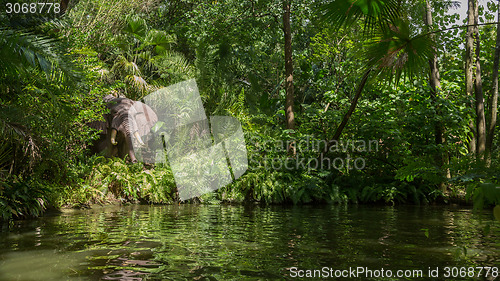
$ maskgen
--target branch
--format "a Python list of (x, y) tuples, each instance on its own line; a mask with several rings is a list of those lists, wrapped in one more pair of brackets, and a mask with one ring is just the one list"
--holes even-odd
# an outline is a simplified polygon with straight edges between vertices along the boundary
[(426, 33), (420, 34), (414, 37), (413, 39), (430, 35), (442, 32), (456, 29), (465, 28), (472, 26), (481, 26), (492, 25), (496, 25), (500, 23), (500, 22), (493, 22), (489, 23), (485, 23), (468, 25), (457, 26), (443, 29), (432, 31)]

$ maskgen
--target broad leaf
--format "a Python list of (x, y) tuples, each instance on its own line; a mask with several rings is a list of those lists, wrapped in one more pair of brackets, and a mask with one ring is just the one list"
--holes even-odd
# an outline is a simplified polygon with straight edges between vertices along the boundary
[(335, 27), (346, 26), (350, 25), (360, 19), (364, 20), (365, 31), (370, 33), (374, 31), (377, 26), (386, 29), (391, 21), (392, 22), (400, 16), (398, 7), (400, 2), (396, 0), (332, 0), (320, 7), (324, 19), (331, 22)]
[(434, 53), (433, 42), (428, 35), (421, 35), (411, 30), (409, 22), (404, 20), (398, 20), (396, 23), (372, 38), (365, 55), (368, 59), (368, 68), (374, 68), (395, 78), (397, 83), (403, 75), (410, 79), (419, 73), (423, 73), (428, 66), (428, 62)]
[(163, 54), (169, 49), (170, 45), (175, 44), (176, 40), (175, 36), (166, 34), (166, 32), (157, 30), (150, 30), (146, 38), (145, 42), (147, 45), (151, 45), (155, 46), (155, 52), (158, 54)]
[(126, 32), (131, 34), (138, 39), (142, 41), (145, 36), (147, 31), (147, 27), (146, 22), (145, 20), (139, 17), (135, 16), (131, 16), (127, 17), (126, 22), (127, 22), (123, 30)]

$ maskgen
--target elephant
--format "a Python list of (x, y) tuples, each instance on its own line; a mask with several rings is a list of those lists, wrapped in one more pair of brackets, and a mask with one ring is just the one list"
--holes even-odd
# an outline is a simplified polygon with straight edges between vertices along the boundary
[(124, 97), (117, 97), (110, 95), (106, 95), (103, 99), (110, 113), (104, 114), (104, 121), (93, 121), (87, 125), (99, 131), (99, 138), (95, 140), (92, 146), (92, 152), (97, 153), (106, 152), (106, 156), (110, 157), (117, 156), (123, 159), (128, 155), (132, 163), (138, 162), (134, 151), (134, 147), (145, 147), (143, 137), (147, 135), (158, 120), (156, 113), (147, 105), (139, 101), (134, 101)]

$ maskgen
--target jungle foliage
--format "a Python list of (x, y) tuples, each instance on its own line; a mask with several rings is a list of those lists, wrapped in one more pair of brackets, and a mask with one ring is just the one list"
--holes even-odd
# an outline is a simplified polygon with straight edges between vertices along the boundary
[[(351, 0), (312, 1), (302, 0), (222, 1), (158, 0), (137, 1), (125, 0), (71, 0), (65, 14), (0, 14), (0, 218), (36, 216), (49, 206), (84, 206), (115, 200), (153, 204), (178, 202), (173, 176), (169, 167), (127, 163), (125, 159), (107, 159), (89, 154), (88, 147), (97, 134), (84, 124), (103, 118), (103, 95), (117, 94), (138, 100), (157, 89), (193, 78), (197, 81), (207, 114), (235, 116), (242, 123), (248, 151), (249, 170), (233, 184), (191, 201), (210, 203), (224, 202), (301, 203), (346, 203), (423, 204), (436, 201), (447, 202), (461, 198), (471, 201), (478, 207), (500, 204), (498, 132), (496, 125), (498, 86), (498, 64), (495, 51), (500, 45), (494, 14), (498, 12), (498, 1), (488, 0), (485, 7), (478, 4), (477, 30), (468, 29), (456, 13), (457, 1)], [(484, 107), (481, 113), (473, 94), (467, 92), (464, 43), (472, 34), (476, 41), (473, 52), (475, 89), (484, 93)], [(285, 108), (290, 103), (289, 82), (285, 78), (285, 44), (293, 51), (288, 66), (293, 68), (293, 106)], [(439, 87), (429, 76), (432, 59), (437, 60)], [(475, 149), (476, 141), (492, 142), (485, 152)], [(292, 41), (285, 42), (283, 29), (289, 23)], [(480, 116), (486, 116), (487, 133), (484, 126), (476, 126)], [(290, 22), (283, 15), (283, 7), (290, 4)], [(288, 125), (288, 110), (293, 110), (294, 127)]]

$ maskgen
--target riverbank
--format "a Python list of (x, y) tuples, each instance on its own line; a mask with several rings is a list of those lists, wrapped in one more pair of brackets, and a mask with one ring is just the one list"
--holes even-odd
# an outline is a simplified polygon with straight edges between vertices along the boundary
[[(109, 192), (104, 197), (92, 198), (87, 202), (70, 200), (62, 205), (57, 207), (50, 205), (45, 206), (46, 208), (33, 215), (29, 216), (16, 217), (16, 219), (31, 218), (44, 215), (47, 212), (51, 214), (56, 214), (66, 211), (75, 210), (98, 209), (106, 207), (148, 206), (165, 206), (193, 204), (196, 205), (249, 206), (258, 206), (262, 207), (269, 206), (295, 206), (293, 205), (307, 206), (350, 205), (373, 206), (429, 206), (458, 207), (473, 208), (473, 201), (468, 200), (465, 193), (452, 194), (450, 191), (447, 195), (438, 198), (434, 201), (427, 202), (417, 205), (414, 203), (389, 203), (384, 201), (366, 202), (351, 202), (348, 200), (341, 202), (312, 201), (304, 203), (294, 203), (290, 201), (278, 203), (266, 203), (253, 200), (235, 202), (237, 201), (220, 200), (222, 195), (216, 191), (215, 192), (203, 195), (203, 196), (184, 201), (184, 202), (179, 201), (165, 202), (160, 203), (143, 201), (129, 198), (122, 197), (116, 194)], [(176, 194), (172, 194), (168, 197), (177, 198)]]
[[(208, 204), (246, 204), (273, 205), (357, 204), (378, 205), (448, 205), (471, 206), (475, 203), (478, 208), (495, 202), (484, 199), (484, 193), (492, 199), (497, 185), (480, 182), (481, 178), (464, 183), (456, 180), (448, 184), (446, 193), (440, 192), (437, 186), (424, 181), (407, 181), (393, 180), (385, 182), (374, 177), (363, 176), (358, 178), (355, 174), (342, 174), (333, 172), (323, 173), (316, 171), (272, 171), (259, 166), (250, 169), (236, 181), (215, 191), (186, 201), (187, 203)], [(40, 216), (46, 208), (90, 208), (98, 205), (121, 204), (134, 204), (157, 205), (182, 204), (179, 199), (173, 174), (168, 165), (146, 166), (140, 163), (131, 164), (119, 159), (107, 159), (96, 155), (73, 168), (69, 178), (73, 182), (63, 185), (48, 181), (32, 180), (13, 178), (8, 182), (4, 182), (0, 193), (1, 219), (8, 220), (13, 218), (34, 217)]]

